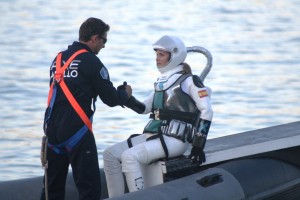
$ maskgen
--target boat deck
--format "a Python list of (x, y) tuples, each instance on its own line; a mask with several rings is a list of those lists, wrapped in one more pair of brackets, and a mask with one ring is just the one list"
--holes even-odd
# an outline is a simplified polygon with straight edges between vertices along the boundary
[(206, 162), (202, 165), (207, 165), (213, 163), (254, 155), (278, 150), (298, 146), (300, 145), (300, 121), (296, 122), (255, 130), (226, 136), (212, 139), (208, 140), (205, 147), (206, 157)]

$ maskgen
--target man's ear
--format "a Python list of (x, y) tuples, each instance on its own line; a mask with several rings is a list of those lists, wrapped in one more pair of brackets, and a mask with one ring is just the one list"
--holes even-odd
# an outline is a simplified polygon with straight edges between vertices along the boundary
[(99, 38), (98, 39), (98, 35), (92, 35), (91, 38), (92, 43), (96, 42)]

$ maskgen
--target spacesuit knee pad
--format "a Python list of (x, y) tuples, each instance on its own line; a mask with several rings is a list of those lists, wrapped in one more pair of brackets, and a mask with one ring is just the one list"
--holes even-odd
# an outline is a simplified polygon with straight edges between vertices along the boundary
[(118, 173), (122, 171), (121, 169), (121, 165), (120, 160), (109, 150), (111, 149), (105, 149), (103, 153), (103, 165), (105, 173), (113, 174)]
[(109, 149), (105, 149), (103, 152), (103, 157), (104, 161), (105, 159), (109, 159), (114, 157)]
[(134, 147), (123, 152), (123, 153), (121, 157), (122, 167), (122, 171), (125, 172), (134, 172), (140, 170), (139, 165), (140, 164), (147, 164), (148, 157), (146, 149), (141, 145), (139, 145), (139, 148)]

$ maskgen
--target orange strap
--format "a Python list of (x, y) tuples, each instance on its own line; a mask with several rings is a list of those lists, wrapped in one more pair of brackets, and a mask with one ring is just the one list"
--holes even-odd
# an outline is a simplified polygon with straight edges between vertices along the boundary
[(62, 67), (61, 66), (62, 53), (59, 53), (56, 59), (56, 71), (54, 77), (54, 79), (50, 87), (48, 98), (48, 106), (52, 97), (54, 84), (59, 84), (65, 95), (72, 106), (82, 120), (92, 133), (92, 123), (74, 97), (67, 86), (64, 81), (64, 72), (76, 56), (82, 53), (87, 52), (87, 50), (83, 49), (79, 50), (72, 55)]

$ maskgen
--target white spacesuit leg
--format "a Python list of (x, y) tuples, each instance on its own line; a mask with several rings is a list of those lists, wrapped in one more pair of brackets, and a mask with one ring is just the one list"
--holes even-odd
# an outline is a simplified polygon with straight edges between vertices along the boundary
[[(124, 142), (117, 143), (109, 147), (105, 150), (103, 154), (104, 170), (105, 173), (109, 197), (116, 197), (121, 195), (124, 194), (125, 190), (124, 180), (122, 171), (121, 162), (121, 156), (123, 152), (129, 148), (127, 142), (128, 141), (122, 141)], [(132, 139), (133, 146), (139, 143), (145, 142), (146, 138), (144, 135), (141, 135), (133, 138)]]
[[(157, 138), (137, 145), (125, 151), (124, 152), (121, 157), (122, 163), (122, 170), (125, 174), (128, 187), (130, 192), (136, 191), (140, 189), (144, 188), (144, 178), (148, 178), (143, 176), (140, 164), (145, 165), (157, 160), (157, 159), (165, 157), (165, 153), (162, 147), (160, 140)], [(168, 147), (170, 157), (178, 156), (183, 154), (187, 148), (187, 144), (177, 139), (170, 137), (164, 136), (166, 144)], [(155, 172), (158, 173), (160, 172)]]
[(120, 158), (120, 156), (124, 150), (128, 148), (127, 143), (125, 140), (124, 142), (118, 143), (106, 149), (103, 153), (104, 170), (105, 174), (109, 197), (115, 197), (124, 194), (125, 190), (123, 175), (121, 167)]

